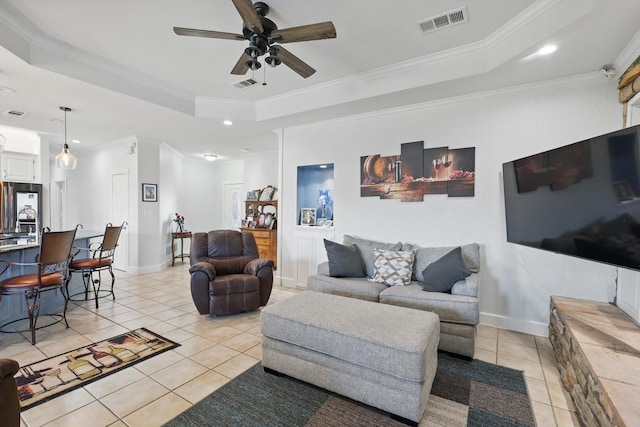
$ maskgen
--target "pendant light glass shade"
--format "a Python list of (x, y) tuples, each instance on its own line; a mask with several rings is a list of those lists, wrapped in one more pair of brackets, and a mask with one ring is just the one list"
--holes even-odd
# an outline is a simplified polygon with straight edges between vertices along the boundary
[(67, 130), (66, 113), (72, 109), (62, 106), (59, 108), (65, 112), (65, 118), (64, 122), (65, 126), (65, 137), (64, 135), (65, 142), (62, 151), (55, 158), (57, 167), (64, 169), (75, 169), (77, 164), (77, 159), (74, 155), (69, 152), (69, 147), (67, 143)]
[(77, 158), (72, 154), (69, 151), (68, 145), (65, 142), (62, 152), (55, 156), (56, 163), (58, 168), (67, 169), (75, 169), (77, 164)]

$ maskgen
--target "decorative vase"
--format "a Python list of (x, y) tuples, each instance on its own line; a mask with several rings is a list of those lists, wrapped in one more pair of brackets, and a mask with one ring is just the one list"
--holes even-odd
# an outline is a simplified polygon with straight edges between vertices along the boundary
[(333, 199), (332, 199), (328, 189), (319, 189), (319, 195), (317, 199), (316, 221), (320, 219), (329, 220), (333, 220)]

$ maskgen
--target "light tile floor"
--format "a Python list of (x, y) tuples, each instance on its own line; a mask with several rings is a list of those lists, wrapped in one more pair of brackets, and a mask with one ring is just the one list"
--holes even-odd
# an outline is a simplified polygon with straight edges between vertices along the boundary
[[(259, 361), (261, 357), (261, 338), (258, 312), (214, 318), (198, 315), (190, 297), (188, 264), (179, 264), (154, 274), (134, 275), (118, 272), (116, 282), (116, 302), (101, 298), (99, 310), (94, 309), (93, 302), (71, 303), (67, 315), (70, 326), (67, 330), (60, 324), (38, 331), (36, 346), (20, 334), (0, 334), (0, 357), (11, 357), (24, 365), (139, 327), (144, 327), (180, 343), (179, 347), (23, 412), (22, 426), (74, 426), (82, 425), (119, 427), (124, 426), (160, 426)], [(551, 427), (579, 426), (572, 402), (561, 385), (549, 339), (480, 325), (475, 358), (524, 371), (538, 426)], [(301, 290), (275, 286), (269, 304), (288, 298)]]

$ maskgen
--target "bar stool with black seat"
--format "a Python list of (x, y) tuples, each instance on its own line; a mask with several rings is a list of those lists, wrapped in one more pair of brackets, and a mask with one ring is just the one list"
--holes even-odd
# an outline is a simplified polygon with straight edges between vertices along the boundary
[[(0, 297), (16, 295), (24, 295), (28, 316), (8, 322), (0, 326), (0, 332), (8, 333), (25, 332), (18, 329), (7, 329), (12, 324), (29, 320), (29, 329), (31, 333), (31, 343), (35, 345), (36, 341), (36, 330), (64, 321), (66, 328), (69, 328), (66, 317), (66, 312), (68, 304), (68, 298), (65, 292), (65, 284), (67, 280), (69, 263), (71, 256), (71, 251), (78, 226), (74, 230), (52, 232), (47, 228), (43, 229), (40, 239), (40, 251), (33, 263), (6, 261), (0, 260), (0, 264), (7, 264), (0, 272), (0, 276), (14, 266), (23, 269), (36, 268), (37, 272), (17, 275), (0, 281)], [(43, 314), (54, 320), (54, 321), (42, 326), (37, 325), (41, 307), (41, 295), (45, 292), (50, 292), (59, 290), (64, 298), (64, 308), (62, 314), (50, 313)]]
[[(98, 299), (111, 295), (114, 301), (115, 299), (114, 289), (115, 277), (112, 268), (115, 252), (122, 229), (126, 228), (127, 222), (125, 221), (119, 226), (114, 226), (110, 223), (107, 224), (104, 232), (103, 239), (101, 243), (96, 242), (87, 248), (74, 248), (78, 250), (73, 255), (69, 268), (70, 273), (66, 285), (70, 301), (87, 301), (89, 297), (90, 285), (92, 289), (96, 308), (99, 308)], [(69, 292), (69, 283), (74, 272), (82, 275), (84, 287), (84, 291), (71, 295)], [(103, 271), (108, 271), (111, 276), (111, 284), (110, 289), (101, 289), (102, 281), (101, 275)], [(82, 253), (89, 254), (82, 258), (75, 258)], [(84, 299), (74, 298), (84, 293)], [(97, 278), (93, 275), (97, 273)]]

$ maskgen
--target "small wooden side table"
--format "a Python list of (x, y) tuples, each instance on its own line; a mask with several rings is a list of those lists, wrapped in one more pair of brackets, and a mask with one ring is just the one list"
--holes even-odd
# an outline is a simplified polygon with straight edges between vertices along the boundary
[[(172, 232), (172, 267), (173, 267), (176, 259), (179, 258), (184, 263), (184, 257), (190, 258), (190, 253), (184, 253), (184, 239), (186, 238), (191, 239), (192, 232), (188, 231), (184, 231), (180, 232)], [(174, 243), (178, 238), (180, 241), (180, 253), (176, 254), (174, 250)]]

